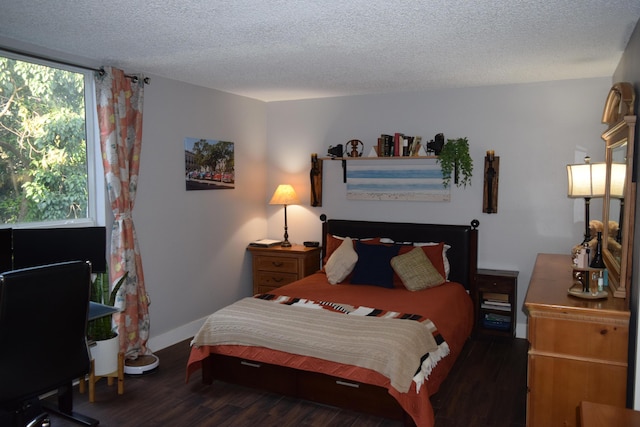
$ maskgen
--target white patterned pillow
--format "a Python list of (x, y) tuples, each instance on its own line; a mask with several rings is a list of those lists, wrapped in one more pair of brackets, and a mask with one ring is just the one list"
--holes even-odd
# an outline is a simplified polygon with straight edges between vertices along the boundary
[(330, 284), (336, 284), (342, 282), (353, 270), (358, 259), (358, 255), (354, 249), (352, 239), (348, 237), (345, 237), (342, 243), (331, 255), (325, 266), (326, 275)]

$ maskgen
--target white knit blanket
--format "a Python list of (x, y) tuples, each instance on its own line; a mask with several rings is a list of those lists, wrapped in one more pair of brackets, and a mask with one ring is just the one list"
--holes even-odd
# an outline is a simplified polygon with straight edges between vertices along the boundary
[[(438, 346), (432, 332), (433, 324), (392, 318), (361, 316), (353, 316), (322, 309), (311, 310), (303, 306), (276, 304), (270, 301), (247, 297), (210, 315), (192, 341), (193, 346), (222, 345), (236, 345), (255, 346), (352, 365), (373, 370), (389, 378), (392, 386), (400, 392), (408, 392), (412, 381), (416, 382), (417, 392), (439, 359), (448, 354), (448, 346)], [(316, 309), (313, 304), (302, 304)]]

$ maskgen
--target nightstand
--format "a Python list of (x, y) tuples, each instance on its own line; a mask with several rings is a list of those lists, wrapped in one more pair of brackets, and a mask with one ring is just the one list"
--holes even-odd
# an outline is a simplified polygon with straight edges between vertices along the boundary
[(515, 306), (517, 302), (517, 282), (518, 272), (509, 270), (478, 269), (476, 277), (477, 296), (476, 301), (476, 334), (513, 338), (515, 334)]
[(253, 294), (267, 293), (274, 289), (293, 282), (320, 270), (320, 256), (321, 248), (317, 247), (311, 248), (300, 245), (294, 245), (288, 248), (277, 246), (267, 248), (251, 247), (246, 248), (252, 253), (253, 279)]

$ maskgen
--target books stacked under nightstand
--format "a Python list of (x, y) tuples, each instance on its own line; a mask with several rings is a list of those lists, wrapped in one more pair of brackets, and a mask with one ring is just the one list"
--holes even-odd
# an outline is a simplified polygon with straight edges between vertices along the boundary
[(511, 312), (511, 304), (509, 301), (509, 295), (500, 293), (484, 292), (483, 297), (482, 308)]
[(516, 312), (514, 308), (517, 300), (517, 280), (518, 272), (505, 270), (478, 269), (476, 277), (477, 293), (477, 312), (475, 332), (481, 335), (499, 336), (512, 338), (515, 333), (515, 320)]
[(484, 312), (483, 319), (483, 325), (485, 328), (492, 329), (503, 330), (507, 331), (511, 329), (511, 318), (510, 314), (512, 309), (511, 304), (509, 301), (509, 296), (505, 294), (488, 292), (484, 292), (481, 308), (489, 310), (506, 312), (505, 315), (493, 312)]

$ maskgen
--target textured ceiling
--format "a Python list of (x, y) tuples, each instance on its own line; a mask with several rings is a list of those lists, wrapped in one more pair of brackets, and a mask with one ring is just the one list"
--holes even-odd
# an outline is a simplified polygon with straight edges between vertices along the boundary
[(640, 16), (640, 0), (421, 0), (262, 0), (111, 0), (107, 2), (60, 0), (0, 1), (0, 37), (88, 59), (95, 63), (120, 67), (129, 72), (142, 72), (268, 101), (374, 93), (383, 93), (611, 76)]

